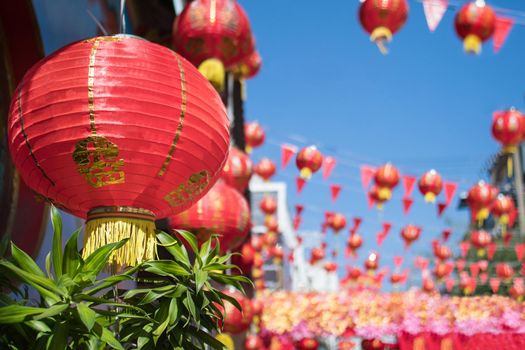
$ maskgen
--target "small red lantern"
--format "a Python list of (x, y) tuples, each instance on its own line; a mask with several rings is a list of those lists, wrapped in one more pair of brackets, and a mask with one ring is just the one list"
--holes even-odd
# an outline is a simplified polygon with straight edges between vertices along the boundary
[(275, 213), (277, 209), (277, 202), (274, 197), (270, 196), (264, 196), (261, 200), (259, 204), (259, 208), (260, 208), (262, 212), (268, 216), (275, 214)]
[(362, 273), (360, 269), (356, 267), (354, 267), (349, 269), (348, 270), (348, 278), (353, 281), (355, 281), (361, 277)]
[(514, 274), (514, 270), (510, 264), (506, 263), (498, 263), (495, 268), (497, 276), (502, 279), (507, 281), (511, 279), (512, 278)]
[(378, 47), (383, 54), (387, 54), (385, 43), (391, 41), (394, 34), (401, 29), (407, 20), (409, 7), (406, 0), (364, 0), (360, 6), (359, 17), (363, 29), (370, 34), (370, 40), (376, 43)]
[(326, 262), (324, 266), (325, 271), (329, 273), (331, 273), (337, 271), (338, 267), (337, 263), (333, 262)]
[[(233, 304), (225, 300), (223, 312), (224, 316), (224, 320), (222, 324), (223, 331), (234, 335), (242, 333), (249, 329), (253, 317), (253, 313), (250, 299), (239, 292), (235, 291), (223, 291), (223, 293), (235, 299), (240, 304), (242, 311), (238, 310)], [(222, 309), (221, 305), (217, 305), (218, 309)]]
[(401, 274), (397, 273), (392, 273), (391, 277), (390, 275), (390, 280), (392, 284), (396, 285), (402, 282), (404, 278), (405, 277)]
[(240, 255), (236, 255), (232, 256), (232, 263), (237, 266), (242, 270), (240, 271), (234, 268), (233, 272), (236, 273), (248, 274), (251, 270), (253, 266), (254, 261), (256, 252), (250, 242), (242, 244), (240, 251)]
[(188, 210), (175, 216), (170, 217), (170, 226), (173, 230), (180, 229), (187, 230), (194, 233), (200, 242), (204, 242), (213, 234), (218, 234), (222, 252), (236, 248), (246, 237), (250, 228), (250, 212), (248, 204), (246, 200), (238, 191), (231, 187), (220, 181), (200, 200)]
[(259, 299), (252, 299), (252, 309), (254, 316), (261, 316), (264, 308), (264, 306), (263, 302)]
[(295, 344), (297, 349), (300, 350), (317, 350), (319, 346), (319, 344), (317, 340), (313, 338), (304, 338), (300, 340)]
[(254, 250), (259, 253), (260, 252), (262, 251), (264, 244), (264, 240), (262, 236), (258, 235), (252, 235), (251, 238), (251, 244)]
[(235, 147), (231, 147), (228, 157), (223, 169), (222, 178), (229, 186), (233, 187), (243, 194), (247, 188), (253, 172), (253, 164), (249, 156)]
[(375, 185), (371, 187), (368, 194), (369, 198), (372, 202), (376, 204), (378, 209), (382, 209), (383, 205), (385, 201), (384, 199), (380, 197), (380, 191), (378, 186)]
[(481, 50), (482, 43), (488, 40), (494, 33), (496, 22), (496, 14), (490, 6), (486, 5), (484, 1), (476, 1), (464, 5), (457, 14), (455, 20), (455, 28), (459, 37), (463, 39), (464, 47), (465, 52), (479, 54)]
[(376, 271), (379, 265), (379, 254), (374, 252), (373, 252), (371, 253), (370, 253), (364, 263), (365, 268), (370, 272)]
[(435, 285), (434, 281), (430, 278), (425, 278), (423, 281), (423, 288), (421, 289), (427, 293), (431, 293), (435, 291)]
[(434, 254), (436, 258), (441, 260), (443, 261), (448, 259), (452, 256), (452, 252), (450, 248), (449, 247), (444, 245), (439, 244), (435, 246), (434, 253)]
[(249, 155), (254, 147), (255, 148), (260, 147), (264, 142), (265, 138), (265, 134), (264, 130), (259, 123), (254, 121), (254, 122), (245, 123), (244, 127), (244, 131), (246, 146), (246, 151)]
[(278, 236), (276, 232), (274, 231), (269, 231), (264, 234), (264, 242), (266, 247), (269, 248), (276, 246), (278, 242)]
[(452, 265), (448, 265), (442, 262), (440, 262), (435, 265), (434, 270), (433, 272), (435, 277), (439, 280), (441, 280), (447, 276), (452, 272), (452, 269), (448, 266), (451, 266), (453, 269)]
[(347, 241), (348, 248), (353, 251), (357, 250), (358, 249), (362, 246), (363, 242), (363, 240), (361, 236), (359, 234), (355, 233), (350, 235)]
[(474, 246), (478, 249), (478, 256), (482, 257), (483, 255), (484, 257), (485, 250), (492, 241), (492, 237), (489, 232), (482, 230), (478, 230), (480, 231), (473, 231), (470, 238), (473, 245)]
[(501, 194), (499, 194), (496, 198), (491, 210), (494, 215), (499, 218), (500, 224), (504, 225), (508, 225), (510, 220), (510, 216), (516, 209), (513, 199), (509, 196)]
[(253, 264), (254, 268), (261, 268), (264, 264), (264, 259), (263, 259), (261, 254), (259, 253), (255, 255), (254, 258)]
[(523, 116), (515, 107), (508, 110), (495, 112), (493, 116), (492, 133), (493, 137), (503, 146), (503, 151), (506, 153), (512, 154), (517, 151), (517, 147), (523, 140), (525, 129), (525, 121)]
[(385, 346), (383, 342), (379, 339), (363, 339), (361, 343), (361, 346), (363, 350), (384, 350), (385, 348)]
[[(130, 238), (126, 245), (112, 254), (111, 262), (117, 266), (132, 265), (155, 257), (156, 238), (154, 221), (184, 211), (202, 197), (216, 181), (226, 159), (229, 145), (228, 119), (220, 96), (191, 64), (165, 47), (125, 35), (116, 35), (89, 39), (70, 44), (39, 62), (25, 75), (14, 95), (7, 124), (9, 145), (12, 158), (22, 178), (30, 188), (69, 213), (87, 219), (83, 253), (84, 258), (101, 246)], [(206, 100), (206, 108), (201, 107)]]
[(422, 231), (423, 230), (419, 227), (414, 225), (408, 225), (404, 227), (403, 227), (401, 231), (401, 236), (405, 243), (405, 247), (408, 248), (415, 241), (419, 238)]
[(310, 179), (313, 173), (317, 172), (321, 168), (323, 160), (323, 156), (315, 146), (309, 146), (301, 149), (298, 153), (296, 159), (296, 163), (297, 167), (300, 171), (300, 176), (304, 179)]
[(254, 281), (255, 289), (258, 290), (264, 290), (265, 288), (265, 281), (262, 279), (258, 279)]
[(277, 233), (279, 231), (279, 227), (277, 218), (274, 216), (268, 216), (267, 218), (266, 216), (264, 223), (269, 232)]
[(524, 296), (525, 296), (525, 287), (523, 284), (519, 283), (514, 283), (509, 289), (509, 293), (512, 298), (516, 299), (520, 302), (522, 301)]
[(443, 183), (442, 179), (440, 175), (436, 170), (432, 169), (424, 174), (420, 179), (418, 185), (420, 191), (424, 196), (426, 202), (431, 202), (431, 203), (435, 202), (436, 197), (441, 193), (443, 187)]
[(390, 200), (392, 194), (392, 190), (398, 185), (400, 178), (399, 172), (396, 167), (389, 163), (377, 168), (374, 178), (375, 183), (379, 189), (378, 196), (380, 200), (385, 201)]
[(284, 253), (282, 247), (278, 245), (276, 245), (268, 249), (269, 256), (270, 256), (274, 259), (274, 263), (276, 264), (280, 264), (282, 262), (284, 255)]
[(264, 349), (264, 344), (262, 338), (256, 335), (248, 335), (245, 340), (245, 342), (244, 346), (245, 350), (260, 350)]
[(324, 259), (326, 254), (325, 249), (321, 247), (316, 247), (318, 248), (313, 248), (311, 252), (311, 256), (310, 263), (313, 264), (314, 264), (319, 261)]
[(498, 190), (493, 186), (480, 181), (469, 190), (467, 197), (467, 203), (474, 215), (477, 220), (483, 221), (489, 216), (490, 210), (498, 194)]
[(344, 215), (340, 213), (332, 213), (329, 217), (327, 221), (328, 226), (333, 230), (335, 234), (339, 233), (340, 231), (346, 227), (346, 219)]
[(275, 163), (271, 160), (267, 158), (262, 158), (256, 165), (254, 169), (255, 173), (265, 181), (268, 181), (275, 175), (276, 171), (276, 167)]
[(181, 14), (176, 18), (173, 28), (173, 43), (175, 50), (199, 68), (203, 75), (207, 77), (220, 92), (224, 86), (224, 78), (225, 68), (233, 68), (254, 52), (254, 42), (251, 31), (249, 21), (244, 11), (237, 1), (227, 0), (195, 0), (187, 4)]
[(239, 64), (235, 67), (234, 72), (237, 78), (244, 79), (249, 79), (257, 75), (262, 65), (262, 60), (260, 55), (258, 51), (253, 51), (252, 54), (245, 59)]

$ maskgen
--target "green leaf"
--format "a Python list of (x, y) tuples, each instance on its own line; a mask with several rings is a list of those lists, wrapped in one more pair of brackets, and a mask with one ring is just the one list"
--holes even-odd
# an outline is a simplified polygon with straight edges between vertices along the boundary
[(183, 304), (190, 313), (193, 319), (198, 322), (200, 320), (196, 311), (196, 307), (191, 294), (188, 290), (186, 293), (186, 296), (183, 301)]
[(159, 245), (163, 247), (174, 257), (176, 261), (182, 264), (189, 269), (190, 267), (190, 261), (188, 256), (186, 252), (182, 248), (179, 243), (175, 238), (168, 234), (161, 231), (157, 233), (157, 238), (159, 241)]
[(96, 275), (100, 273), (108, 261), (109, 257), (113, 251), (122, 247), (129, 239), (125, 239), (118, 242), (113, 243), (105, 245), (99, 248), (86, 258), (84, 262), (84, 266), (82, 268), (82, 272), (90, 272)]
[(78, 314), (82, 322), (86, 327), (89, 332), (93, 327), (96, 320), (96, 316), (97, 316), (96, 312), (91, 309), (86, 303), (81, 302), (77, 304), (77, 308)]
[(43, 322), (41, 321), (32, 320), (25, 322), (25, 324), (38, 332), (46, 333), (50, 333), (51, 331), (51, 329)]
[(208, 274), (207, 272), (202, 270), (199, 270), (195, 272), (195, 280), (197, 292), (198, 294), (202, 288), (204, 284), (208, 279)]
[[(99, 281), (95, 287), (84, 292), (85, 294), (92, 295), (97, 293), (105, 289), (110, 288), (119, 283), (123, 281), (130, 280), (134, 279), (131, 275), (126, 274), (111, 276)], [(74, 279), (77, 280), (77, 278)]]
[(39, 320), (44, 319), (55, 316), (63, 312), (67, 309), (69, 308), (69, 304), (59, 303), (61, 304), (57, 304), (53, 305), (46, 309), (44, 309), (45, 311), (38, 315), (34, 317), (35, 320)]
[(154, 329), (152, 333), (154, 337), (153, 339), (155, 344), (157, 343), (158, 339), (164, 332), (169, 323), (170, 318), (169, 317), (169, 307), (168, 303), (169, 301), (167, 299), (162, 301), (155, 315), (155, 320), (157, 321), (158, 325), (156, 329)]
[(196, 328), (192, 326), (190, 326), (187, 328), (196, 338), (201, 339), (207, 344), (214, 348), (214, 349), (219, 350), (227, 349), (225, 345), (214, 337), (208, 333), (201, 329)]
[(11, 305), (3, 307), (0, 307), (0, 324), (7, 324), (20, 323), (25, 321), (29, 319), (33, 316), (43, 313), (46, 309), (44, 308), (28, 307), (20, 305)]
[(72, 278), (74, 277), (80, 265), (81, 260), (77, 245), (78, 237), (80, 233), (81, 229), (79, 228), (74, 232), (66, 243), (64, 250), (63, 264), (62, 267), (63, 272), (67, 274)]
[(171, 277), (180, 276), (191, 276), (190, 272), (189, 272), (174, 261), (168, 260), (153, 260), (144, 263), (144, 269), (149, 272), (157, 274), (161, 276), (167, 276)]
[(172, 325), (177, 321), (179, 317), (179, 313), (178, 302), (177, 298), (172, 298), (170, 302), (169, 309), (169, 324)]
[(121, 344), (115, 337), (111, 331), (101, 325), (100, 323), (96, 322), (93, 328), (93, 332), (97, 335), (98, 335), (101, 340), (114, 349), (123, 350), (125, 350), (123, 346)]
[(48, 252), (45, 259), (45, 265), (47, 276), (47, 277), (51, 279), (53, 278), (52, 275), (51, 270), (52, 266), (51, 259), (51, 252)]
[(11, 251), (12, 257), (20, 268), (25, 271), (32, 274), (46, 278), (43, 272), (28, 254), (23, 251), (19, 248), (13, 243), (11, 243)]
[(67, 348), (68, 327), (66, 321), (61, 321), (63, 322), (56, 323), (53, 329), (51, 340), (48, 346), (48, 349), (53, 350), (62, 350)]
[(175, 231), (189, 244), (192, 249), (192, 250), (197, 256), (198, 252), (198, 246), (196, 236), (191, 233), (187, 231), (183, 230), (173, 230)]
[(53, 236), (52, 245), (52, 259), (55, 273), (55, 277), (58, 278), (62, 275), (62, 222), (60, 214), (57, 209), (53, 206), (51, 206), (50, 215), (54, 232)]
[(5, 256), (6, 253), (9, 246), (10, 240), (11, 238), (9, 234), (5, 234), (0, 240), (0, 258)]

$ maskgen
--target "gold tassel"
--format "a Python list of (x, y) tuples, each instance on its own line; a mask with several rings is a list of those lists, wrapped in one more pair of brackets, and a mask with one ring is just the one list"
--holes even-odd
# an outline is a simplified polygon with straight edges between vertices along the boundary
[(224, 90), (225, 82), (225, 68), (223, 64), (220, 60), (213, 58), (204, 61), (199, 65), (198, 69), (202, 75), (206, 77), (218, 92), (222, 92)]
[(513, 154), (508, 154), (507, 161), (507, 176), (508, 178), (512, 178), (513, 176)]
[(467, 53), (476, 54), (480, 54), (481, 52), (482, 43), (479, 37), (475, 35), (471, 34), (470, 34), (463, 40), (464, 46), (464, 51)]
[(436, 195), (432, 192), (427, 192), (424, 196), (425, 202), (430, 203), (434, 203), (436, 199)]
[(388, 54), (388, 50), (386, 46), (386, 43), (391, 41), (393, 36), (391, 30), (386, 27), (379, 27), (375, 29), (374, 29), (372, 33), (371, 32), (370, 40), (376, 43), (380, 52), (384, 55)]

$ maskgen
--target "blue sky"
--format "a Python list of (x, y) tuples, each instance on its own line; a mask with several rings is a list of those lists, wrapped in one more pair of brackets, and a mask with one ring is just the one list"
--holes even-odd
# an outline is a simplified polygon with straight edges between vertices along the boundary
[[(409, 216), (402, 215), (401, 198), (403, 193), (401, 184), (383, 211), (369, 210), (360, 184), (359, 165), (365, 163), (377, 165), (391, 160), (402, 172), (419, 176), (426, 170), (435, 168), (447, 179), (457, 181), (463, 191), (486, 175), (482, 170), (485, 161), (499, 149), (490, 134), (492, 111), (512, 106), (524, 109), (523, 63), (525, 59), (525, 31), (523, 26), (516, 24), (500, 54), (493, 54), (491, 41), (484, 46), (482, 56), (469, 56), (463, 53), (462, 46), (453, 29), (454, 10), (449, 9), (436, 32), (429, 32), (420, 2), (410, 1), (409, 21), (390, 44), (390, 55), (382, 56), (361, 28), (357, 18), (359, 1), (353, 0), (323, 2), (269, 1), (240, 1), (250, 17), (264, 65), (259, 75), (248, 82), (247, 119), (259, 121), (266, 128), (268, 143), (253, 152), (255, 161), (265, 155), (279, 161), (279, 144), (286, 142), (298, 145), (317, 144), (324, 153), (338, 157), (340, 161), (330, 181), (324, 182), (318, 173), (300, 196), (295, 195), (294, 179), (297, 173), (293, 163), (274, 178), (290, 185), (290, 210), (296, 202), (306, 206), (302, 229), (318, 230), (324, 210), (335, 210), (345, 213), (347, 217), (362, 216), (364, 220), (360, 233), (366, 239), (360, 254), (360, 262), (369, 250), (376, 249), (375, 237), (383, 220), (392, 221), (394, 227), (380, 249), (383, 264), (392, 265), (392, 256), (403, 253), (399, 230), (404, 224), (413, 223), (423, 226), (422, 238), (409, 250), (409, 259), (417, 254), (430, 254), (430, 240), (437, 237), (442, 229), (450, 225), (455, 228), (450, 242), (457, 242), (464, 232), (468, 218), (468, 212), (449, 208), (441, 220), (437, 218), (435, 206), (426, 205), (416, 188), (414, 204)], [(517, 0), (490, 1), (493, 6), (525, 11), (525, 2)], [(328, 184), (333, 181), (343, 185), (344, 189), (336, 205), (330, 202)], [(329, 238), (331, 246), (342, 245), (347, 232), (336, 238)]]

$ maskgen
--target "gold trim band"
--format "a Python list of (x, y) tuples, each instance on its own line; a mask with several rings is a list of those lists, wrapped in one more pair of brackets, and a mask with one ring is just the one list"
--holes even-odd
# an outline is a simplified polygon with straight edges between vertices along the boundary
[(95, 68), (95, 62), (97, 50), (101, 41), (98, 38), (93, 41), (93, 43), (89, 57), (88, 74), (88, 107), (90, 122), (90, 128), (93, 135), (96, 135), (95, 117), (94, 96), (94, 90)]
[(123, 206), (102, 206), (91, 209), (88, 213), (86, 221), (103, 218), (117, 217), (124, 218), (133, 218), (151, 221), (154, 221), (156, 215), (151, 211), (146, 209)]

